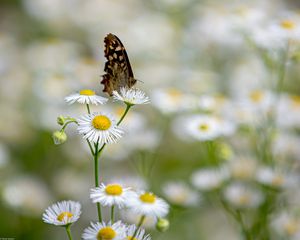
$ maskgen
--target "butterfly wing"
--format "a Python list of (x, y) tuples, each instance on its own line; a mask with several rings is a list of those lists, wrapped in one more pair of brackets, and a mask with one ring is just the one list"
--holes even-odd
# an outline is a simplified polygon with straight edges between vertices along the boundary
[(107, 92), (111, 96), (114, 90), (118, 91), (122, 87), (126, 87), (130, 88), (138, 81), (134, 77), (128, 56), (124, 47), (122, 43), (118, 37), (110, 33), (104, 38), (105, 48), (104, 53), (107, 60), (105, 64), (104, 71), (106, 72), (103, 76), (103, 78), (101, 82), (104, 86), (103, 92)]

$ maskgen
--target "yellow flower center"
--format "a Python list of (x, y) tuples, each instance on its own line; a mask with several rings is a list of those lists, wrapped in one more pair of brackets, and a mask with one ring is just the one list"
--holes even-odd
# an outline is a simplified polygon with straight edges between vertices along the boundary
[(182, 94), (179, 90), (172, 88), (173, 89), (168, 89), (167, 94), (174, 100), (178, 100), (182, 95)]
[(154, 203), (156, 199), (156, 196), (152, 193), (145, 193), (141, 195), (140, 196), (140, 200), (146, 203)]
[(72, 216), (73, 218), (73, 214), (69, 212), (63, 212), (61, 213), (57, 216), (57, 220), (61, 222), (65, 219), (66, 216), (69, 220)]
[(284, 180), (283, 176), (277, 176), (272, 179), (272, 184), (275, 186), (279, 186), (283, 185), (284, 181)]
[(254, 91), (250, 93), (250, 97), (253, 102), (259, 102), (261, 101), (263, 97), (263, 93), (261, 91), (257, 90), (258, 91)]
[(121, 195), (123, 191), (122, 187), (120, 185), (116, 184), (109, 184), (111, 185), (107, 185), (105, 189), (105, 192), (109, 195)]
[(296, 95), (292, 95), (291, 97), (290, 95), (291, 102), (292, 100), (292, 105), (295, 107), (299, 107), (300, 105), (300, 96)]
[(89, 89), (84, 89), (80, 91), (79, 94), (81, 95), (90, 96), (94, 96), (95, 94), (95, 92)]
[(97, 236), (97, 240), (111, 240), (116, 236), (116, 232), (110, 227), (105, 227), (103, 228), (98, 232)]
[(289, 20), (283, 20), (282, 22), (281, 20), (280, 26), (285, 29), (290, 30), (294, 29), (296, 26), (296, 25), (293, 21)]
[(110, 128), (111, 124), (111, 123), (110, 119), (106, 116), (102, 115), (98, 115), (97, 117), (96, 115), (92, 121), (92, 123), (93, 127), (99, 130), (106, 130)]
[(209, 125), (205, 123), (203, 123), (199, 125), (199, 130), (204, 131), (208, 131), (209, 129)]
[(249, 204), (250, 200), (250, 198), (248, 194), (244, 194), (246, 195), (241, 195), (239, 198), (239, 203), (243, 205)]
[(299, 224), (298, 222), (294, 220), (291, 220), (285, 224), (284, 227), (284, 228), (288, 235), (291, 235), (289, 236), (293, 235), (299, 231)]

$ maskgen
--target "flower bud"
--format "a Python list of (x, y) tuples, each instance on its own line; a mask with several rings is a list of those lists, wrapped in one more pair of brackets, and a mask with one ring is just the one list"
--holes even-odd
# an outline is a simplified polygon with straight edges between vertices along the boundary
[(63, 131), (55, 131), (52, 136), (54, 143), (54, 144), (59, 145), (67, 141), (67, 136), (65, 132)]
[(62, 126), (64, 125), (66, 120), (64, 116), (61, 115), (57, 117), (57, 123)]
[(156, 224), (156, 229), (161, 232), (164, 232), (168, 230), (169, 228), (169, 224), (170, 226), (169, 220), (164, 218), (160, 218), (160, 220), (159, 218)]

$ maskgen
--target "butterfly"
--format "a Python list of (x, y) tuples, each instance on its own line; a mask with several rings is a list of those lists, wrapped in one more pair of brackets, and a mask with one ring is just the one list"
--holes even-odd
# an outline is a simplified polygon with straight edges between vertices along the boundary
[(101, 82), (104, 86), (103, 92), (107, 92), (111, 97), (114, 90), (119, 91), (121, 87), (126, 87), (130, 88), (138, 81), (134, 77), (127, 53), (120, 39), (116, 35), (109, 33), (104, 39), (105, 46), (104, 53), (107, 60), (104, 69), (105, 73), (102, 77), (102, 81)]

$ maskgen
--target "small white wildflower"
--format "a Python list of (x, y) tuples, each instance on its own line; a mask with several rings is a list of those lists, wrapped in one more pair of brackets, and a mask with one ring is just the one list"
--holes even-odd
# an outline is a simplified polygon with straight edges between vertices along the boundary
[(76, 102), (83, 104), (93, 104), (95, 105), (107, 103), (108, 99), (97, 95), (96, 94), (95, 92), (89, 89), (84, 89), (80, 91), (77, 93), (70, 95), (65, 98), (65, 101), (70, 104), (72, 104)]
[(134, 88), (127, 88), (123, 87), (118, 91), (113, 91), (113, 96), (114, 100), (121, 101), (122, 101), (127, 104), (131, 105), (146, 104), (150, 103), (150, 100), (148, 96), (142, 91), (138, 89)]
[(81, 207), (80, 203), (72, 201), (61, 201), (63, 202), (58, 202), (54, 204), (46, 209), (44, 214), (43, 215), (43, 221), (47, 223), (56, 225), (61, 226), (65, 226), (69, 224), (71, 224), (75, 222), (79, 219), (81, 212)]
[(85, 138), (93, 142), (106, 143), (112, 143), (116, 142), (119, 138), (121, 138), (123, 131), (117, 126), (116, 121), (113, 117), (108, 114), (102, 113), (91, 113), (93, 114), (89, 114), (85, 115), (78, 119), (78, 131), (81, 135), (82, 133), (84, 137)]

